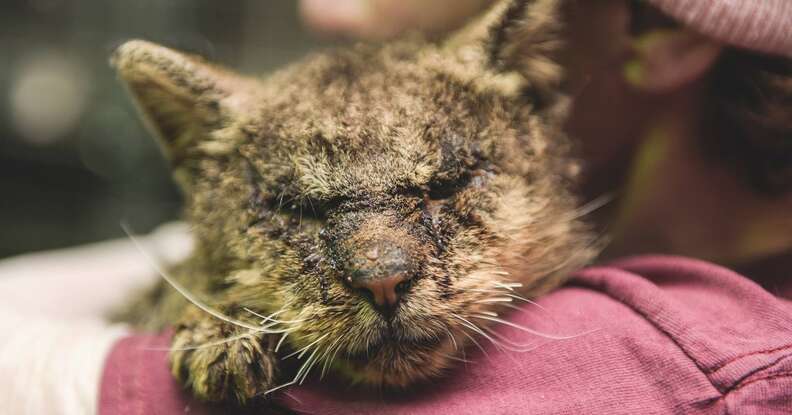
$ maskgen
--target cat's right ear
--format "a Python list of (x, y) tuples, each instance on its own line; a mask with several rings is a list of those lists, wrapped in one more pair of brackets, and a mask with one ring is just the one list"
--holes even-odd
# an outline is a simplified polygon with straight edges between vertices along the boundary
[(537, 102), (537, 106), (553, 103), (562, 79), (562, 67), (555, 61), (562, 45), (560, 8), (563, 0), (499, 0), (488, 11), (449, 37), (445, 45), (448, 51), (456, 55), (463, 64), (459, 75), (469, 77), (473, 84), (511, 94), (518, 93), (527, 93), (534, 96)]
[(182, 53), (147, 41), (131, 40), (118, 47), (111, 58), (111, 65), (115, 68), (134, 99), (148, 128), (157, 135), (167, 157), (176, 168), (186, 160), (194, 159), (203, 155), (222, 153), (234, 148), (235, 134), (228, 134), (240, 121), (254, 111), (258, 86), (256, 81), (207, 62), (199, 57)]

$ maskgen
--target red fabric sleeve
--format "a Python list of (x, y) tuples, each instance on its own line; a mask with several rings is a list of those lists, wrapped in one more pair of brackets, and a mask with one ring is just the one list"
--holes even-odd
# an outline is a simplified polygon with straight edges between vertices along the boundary
[(189, 413), (198, 415), (211, 414), (209, 408), (192, 401), (174, 380), (168, 369), (167, 360), (167, 349), (170, 344), (171, 332), (164, 332), (159, 334), (137, 335), (125, 338), (116, 343), (107, 359), (102, 378), (98, 414), (130, 415), (159, 414), (164, 415)]
[[(278, 397), (281, 403), (300, 413), (323, 414), (373, 413), (380, 414), (664, 414), (672, 413), (731, 414), (755, 414), (792, 413), (792, 306), (743, 277), (718, 266), (686, 258), (645, 256), (580, 271), (570, 284), (539, 299), (540, 307), (526, 306), (509, 316), (509, 322), (563, 339), (554, 339), (506, 326), (499, 328), (500, 336), (531, 350), (522, 352), (507, 351), (481, 341), (486, 353), (474, 348), (467, 351), (467, 361), (442, 379), (393, 396), (377, 392), (355, 390), (335, 379), (314, 380), (305, 385), (290, 389)], [(164, 352), (143, 351), (146, 345), (167, 346), (168, 336), (134, 336), (118, 343), (108, 359), (100, 396), (100, 414), (182, 413), (188, 404), (192, 413), (212, 410), (190, 404), (167, 372)]]

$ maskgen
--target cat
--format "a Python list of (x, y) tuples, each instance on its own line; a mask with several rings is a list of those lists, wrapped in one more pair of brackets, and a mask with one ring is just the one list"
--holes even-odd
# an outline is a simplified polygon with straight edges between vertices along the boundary
[[(413, 37), (381, 45), (361, 45), (314, 54), (264, 79), (243, 76), (199, 58), (137, 39), (119, 46), (111, 61), (151, 130), (155, 132), (185, 196), (185, 214), (197, 242), (191, 257), (164, 273), (177, 291), (164, 282), (134, 303), (127, 320), (148, 328), (174, 327), (170, 363), (173, 374), (201, 400), (245, 403), (267, 396), (281, 386), (303, 381), (312, 369), (331, 370), (351, 381), (397, 389), (442, 376), (485, 327), (504, 322), (495, 313), (507, 311), (510, 301), (539, 295), (561, 284), (569, 273), (595, 256), (597, 238), (583, 219), (572, 186), (581, 169), (562, 130), (568, 100), (559, 92), (563, 74), (554, 57), (560, 46), (559, 0), (502, 0), (475, 21), (440, 42)], [(302, 363), (295, 374), (281, 365), (283, 357), (299, 357)]]

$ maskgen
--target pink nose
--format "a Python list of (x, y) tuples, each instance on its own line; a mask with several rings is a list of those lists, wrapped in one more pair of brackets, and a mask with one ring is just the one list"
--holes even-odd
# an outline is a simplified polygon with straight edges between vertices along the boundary
[(405, 271), (382, 278), (371, 278), (353, 279), (351, 285), (355, 288), (366, 291), (371, 295), (376, 306), (382, 310), (388, 310), (392, 309), (397, 305), (401, 295), (404, 290), (406, 283), (409, 279)]
[(351, 259), (349, 269), (350, 274), (347, 279), (351, 287), (357, 290), (370, 299), (377, 310), (386, 315), (391, 313), (395, 308), (401, 297), (407, 289), (412, 274), (409, 270), (409, 255), (405, 249), (390, 241), (378, 241), (358, 251), (358, 255)]

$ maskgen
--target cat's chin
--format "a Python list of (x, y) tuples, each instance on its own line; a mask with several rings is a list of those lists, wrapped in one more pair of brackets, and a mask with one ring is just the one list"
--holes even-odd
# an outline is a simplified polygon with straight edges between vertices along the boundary
[(445, 370), (452, 366), (459, 353), (457, 346), (449, 337), (410, 341), (401, 341), (385, 340), (379, 343), (369, 345), (367, 350), (343, 356), (337, 367), (341, 375), (346, 376), (355, 382), (376, 386), (396, 388), (406, 388), (430, 379), (441, 376)]

